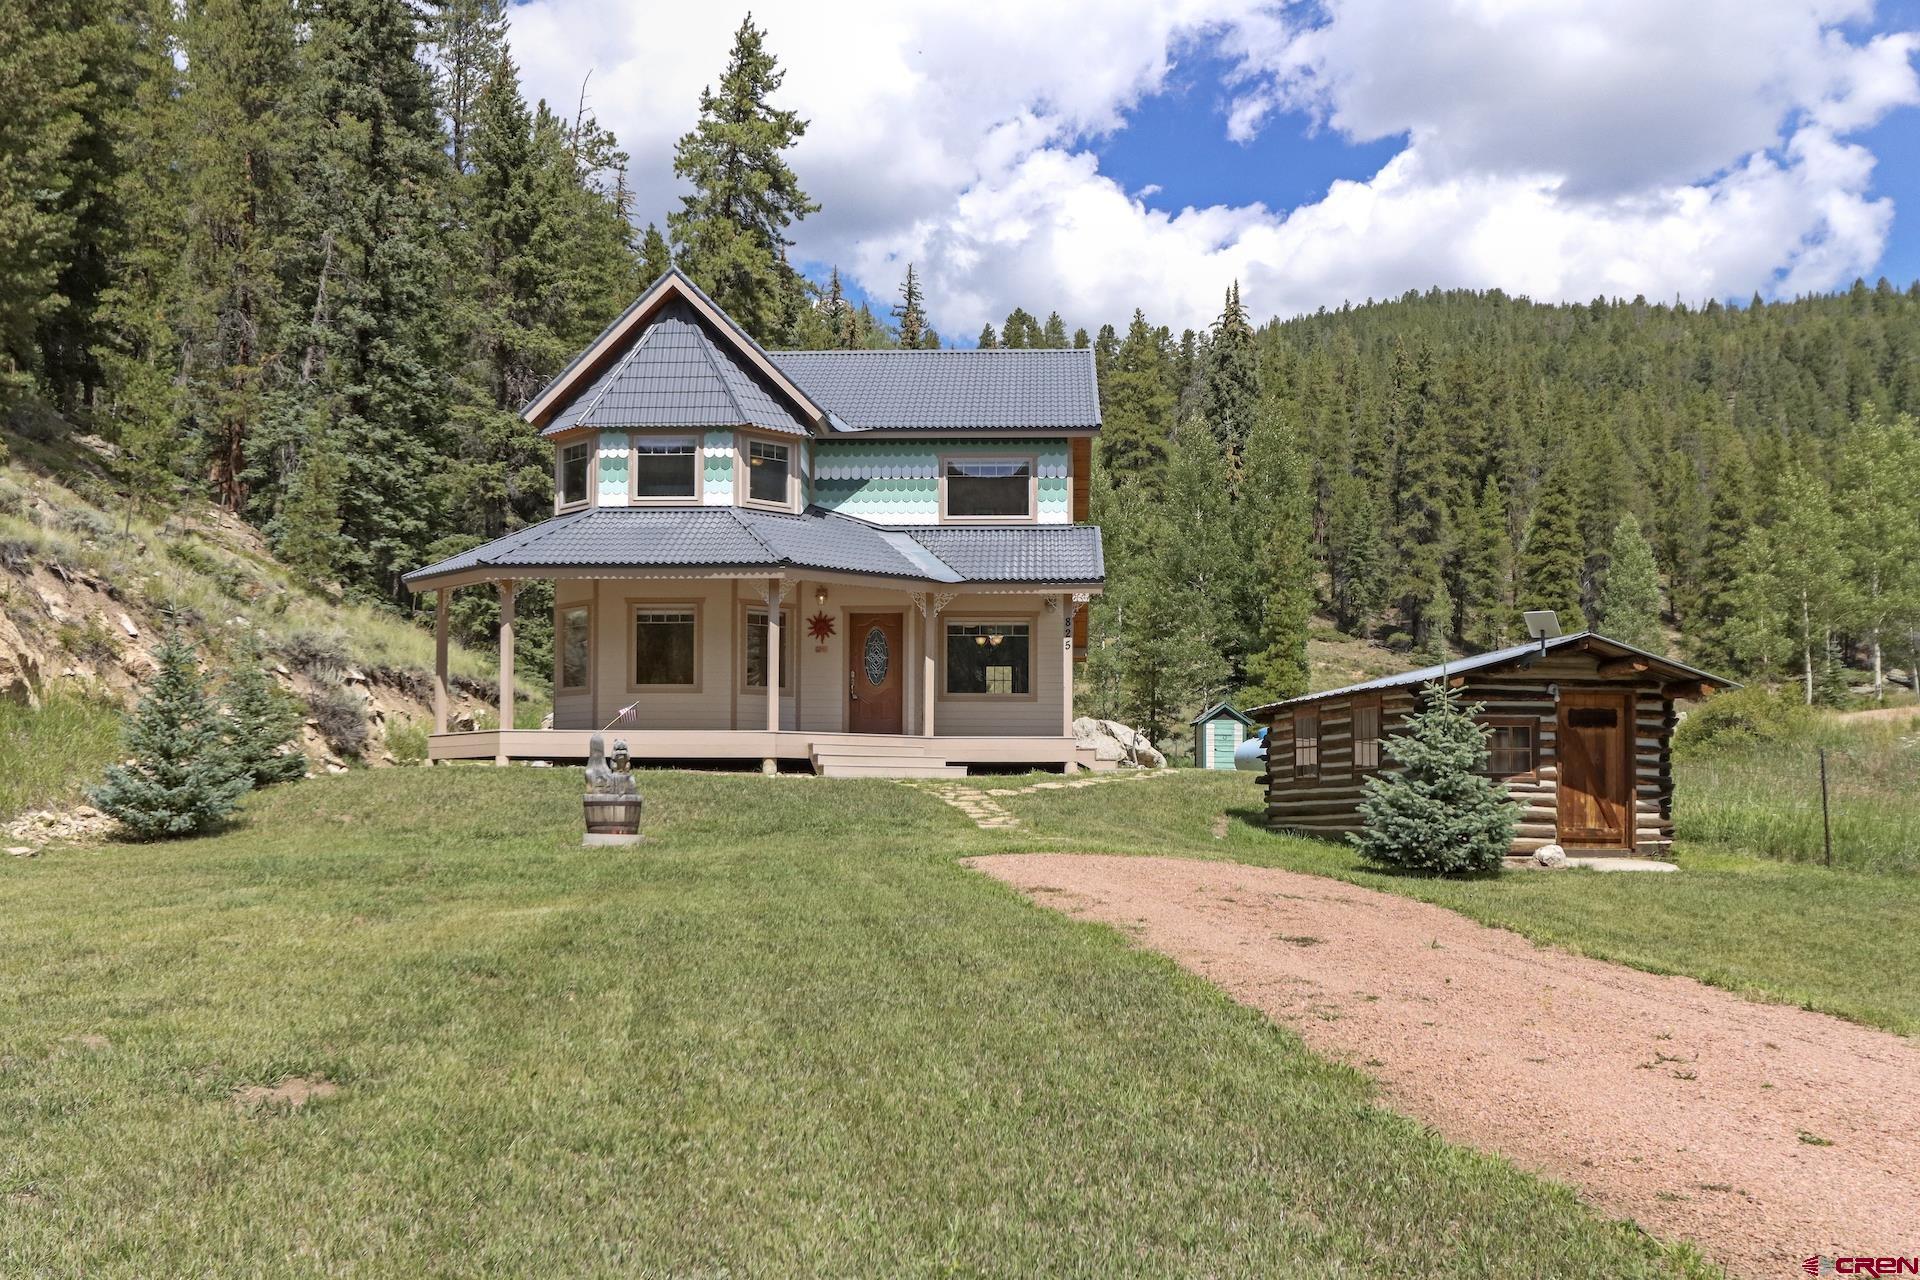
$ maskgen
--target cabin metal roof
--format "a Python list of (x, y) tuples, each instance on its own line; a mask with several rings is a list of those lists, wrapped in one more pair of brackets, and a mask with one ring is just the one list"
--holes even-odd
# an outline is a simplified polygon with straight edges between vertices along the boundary
[(1403, 673), (1300, 696), (1255, 707), (1246, 714), (1264, 720), (1280, 709), (1358, 693), (1422, 685), (1464, 673), (1507, 665), (1527, 666), (1540, 655), (1575, 646), (1611, 651), (1611, 656), (1639, 656), (1672, 676), (1705, 681), (1724, 688), (1739, 687), (1734, 682), (1669, 658), (1588, 630), (1542, 641), (1535, 640)]
[[(403, 580), (416, 590), (431, 588), (437, 580), (489, 569), (507, 576), (539, 577), (544, 570), (690, 568), (711, 570), (798, 569), (875, 575), (945, 584), (996, 583), (1099, 584), (1104, 573), (1099, 530), (1090, 526), (1013, 526), (959, 530), (885, 528), (812, 506), (799, 515), (726, 507), (671, 509), (606, 507), (565, 514), (409, 573)], [(964, 540), (945, 540), (936, 535), (951, 532), (968, 534)]]
[(853, 432), (896, 432), (1097, 430), (1102, 423), (1092, 351), (1085, 349), (993, 349), (979, 350), (810, 351), (768, 353), (780, 370), (832, 415), (834, 427)]

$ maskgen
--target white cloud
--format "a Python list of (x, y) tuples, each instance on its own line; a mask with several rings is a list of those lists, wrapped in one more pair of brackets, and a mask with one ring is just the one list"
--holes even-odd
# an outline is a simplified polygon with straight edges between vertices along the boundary
[[(786, 0), (754, 8), (789, 76), (779, 99), (813, 121), (793, 163), (822, 210), (797, 231), (803, 257), (838, 263), (874, 295), (891, 298), (908, 259), (920, 264), (937, 327), (964, 336), (1016, 306), (1058, 307), (1071, 323), (1123, 322), (1135, 304), (1174, 326), (1205, 323), (1236, 276), (1256, 314), (1293, 312), (1432, 285), (1501, 287), (1539, 297), (1720, 295), (1827, 288), (1871, 268), (1885, 246), (1893, 208), (1868, 196), (1873, 156), (1847, 136), (1920, 99), (1915, 34), (1860, 35), (1868, 6), (1849, 0), (1691, 0), (1327, 0), (1320, 25), (1301, 25), (1296, 9), (1240, 0), (1134, 0), (1037, 6), (1005, 0), (809, 5)], [(1336, 182), (1323, 199), (1290, 210), (1251, 205), (1160, 211), (1100, 172), (1091, 146), (1163, 87), (1181, 56), (1205, 48), (1236, 64), (1220, 129), (1244, 139), (1295, 111), (1354, 141), (1405, 137), (1405, 148), (1366, 182)], [(632, 154), (640, 209), (662, 218), (674, 199), (671, 144), (692, 123), (699, 89), (719, 73), (739, 13), (715, 6), (639, 7), (622, 0), (535, 0), (511, 8), (514, 45), (532, 90), (570, 105), (591, 65), (591, 103)]]

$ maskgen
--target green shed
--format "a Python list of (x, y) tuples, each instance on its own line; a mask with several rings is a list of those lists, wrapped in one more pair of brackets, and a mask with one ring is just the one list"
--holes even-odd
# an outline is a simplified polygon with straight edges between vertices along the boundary
[(1206, 708), (1191, 721), (1195, 751), (1195, 766), (1206, 769), (1231, 770), (1235, 768), (1234, 753), (1246, 736), (1253, 722), (1246, 716), (1223, 701)]

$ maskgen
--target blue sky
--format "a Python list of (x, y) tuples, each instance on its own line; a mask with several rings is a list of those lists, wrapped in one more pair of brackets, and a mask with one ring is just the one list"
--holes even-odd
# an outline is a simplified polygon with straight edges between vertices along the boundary
[[(851, 294), (890, 305), (908, 261), (917, 265), (936, 327), (963, 341), (1016, 306), (1061, 312), (1069, 327), (1124, 322), (1135, 306), (1174, 328), (1207, 323), (1233, 279), (1257, 316), (1285, 315), (1432, 286), (1498, 288), (1543, 299), (1790, 296), (1884, 274), (1904, 285), (1920, 274), (1920, 0), (1325, 0), (920, 0), (908, 7), (882, 0), (757, 0), (752, 11), (787, 74), (778, 101), (811, 121), (791, 161), (821, 211), (795, 228), (795, 258), (811, 271), (837, 264)], [(571, 103), (590, 68), (593, 107), (634, 158), (629, 177), (643, 218), (663, 218), (677, 194), (670, 152), (723, 63), (742, 10), (723, 6), (636, 6), (629, 0), (523, 0), (511, 9), (514, 48), (533, 93)]]

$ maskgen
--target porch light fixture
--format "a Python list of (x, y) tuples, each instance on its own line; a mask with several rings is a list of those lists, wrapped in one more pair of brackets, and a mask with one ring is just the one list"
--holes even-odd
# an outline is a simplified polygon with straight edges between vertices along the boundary
[(828, 596), (828, 591), (825, 585), (818, 585), (815, 592), (816, 604), (823, 605), (827, 602)]

